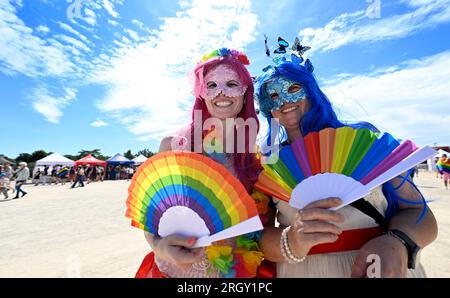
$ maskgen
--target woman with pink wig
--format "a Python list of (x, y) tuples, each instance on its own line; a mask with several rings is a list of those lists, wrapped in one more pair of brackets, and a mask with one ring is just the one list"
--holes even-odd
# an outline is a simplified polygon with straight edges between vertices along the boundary
[[(195, 100), (193, 107), (191, 124), (175, 135), (163, 139), (160, 145), (160, 152), (175, 150), (186, 150), (201, 153), (226, 166), (231, 173), (240, 180), (255, 200), (263, 223), (269, 222), (266, 213), (269, 199), (262, 194), (252, 190), (262, 166), (256, 157), (256, 138), (259, 128), (259, 124), (254, 106), (254, 90), (252, 78), (245, 66), (249, 64), (248, 58), (241, 52), (223, 48), (204, 56), (201, 61), (189, 74), (192, 83)], [(139, 277), (270, 277), (273, 271), (269, 264), (262, 265), (263, 257), (258, 243), (261, 232), (253, 233), (222, 241), (205, 248), (192, 248), (197, 240), (174, 235), (161, 238), (146, 232), (145, 236), (151, 247), (153, 252), (146, 256), (136, 276)], [(244, 133), (239, 135), (242, 128)]]

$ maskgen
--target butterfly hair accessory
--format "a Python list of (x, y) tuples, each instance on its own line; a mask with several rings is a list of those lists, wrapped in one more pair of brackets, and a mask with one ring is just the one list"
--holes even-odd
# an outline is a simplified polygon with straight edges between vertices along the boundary
[[(297, 65), (301, 65), (307, 69), (311, 74), (314, 70), (314, 67), (309, 59), (304, 60), (303, 55), (312, 48), (310, 46), (306, 46), (301, 44), (300, 40), (297, 36), (292, 46), (282, 37), (278, 37), (277, 48), (272, 53), (277, 55), (272, 58), (273, 64), (267, 66), (262, 69), (263, 73), (265, 73), (269, 71), (273, 71), (276, 67), (282, 63), (289, 62)], [(266, 56), (271, 57), (271, 53), (270, 49), (268, 45), (268, 37), (264, 33), (265, 43), (265, 50)]]

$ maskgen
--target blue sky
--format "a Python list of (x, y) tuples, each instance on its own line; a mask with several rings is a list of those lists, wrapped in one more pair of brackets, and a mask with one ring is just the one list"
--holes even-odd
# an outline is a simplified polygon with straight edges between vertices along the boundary
[(298, 1), (240, 0), (212, 1), (80, 0), (78, 15), (75, 0), (0, 0), (0, 97), (2, 121), (0, 153), (13, 157), (21, 153), (42, 149), (63, 154), (73, 154), (82, 149), (101, 149), (104, 154), (112, 155), (130, 149), (134, 152), (146, 148), (157, 150), (160, 138), (188, 122), (192, 100), (186, 74), (203, 54), (222, 46), (244, 50), (251, 60), (250, 71), (256, 76), (269, 61), (264, 54), (264, 34), (269, 35), (269, 42), (274, 48), (278, 35), (292, 42), (296, 36), (313, 48), (307, 55), (312, 60), (322, 87), (342, 119), (368, 121), (402, 139), (411, 139), (420, 145), (431, 144), (450, 145), (450, 0), (342, 0)]

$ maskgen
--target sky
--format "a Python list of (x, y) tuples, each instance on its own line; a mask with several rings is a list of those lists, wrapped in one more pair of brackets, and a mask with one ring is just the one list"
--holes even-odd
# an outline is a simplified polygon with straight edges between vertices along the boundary
[(244, 51), (251, 61), (250, 72), (257, 76), (271, 61), (265, 56), (264, 33), (269, 37), (269, 46), (274, 50), (279, 36), (292, 43), (296, 37), (313, 48), (306, 55), (312, 62), (321, 88), (330, 99), (340, 119), (348, 121), (367, 121), (401, 139), (410, 139), (419, 145), (450, 145), (450, 0), (316, 0), (275, 1), (271, 0), (203, 0), (159, 1), (137, 0), (0, 0), (0, 94), (1, 132), (0, 153), (13, 158), (23, 152), (30, 153), (39, 149), (62, 154), (75, 154), (81, 150), (101, 149), (103, 154), (112, 155), (130, 150), (135, 153), (146, 148), (156, 151), (162, 138), (189, 122), (193, 99), (186, 74), (204, 54), (221, 47), (235, 48)]

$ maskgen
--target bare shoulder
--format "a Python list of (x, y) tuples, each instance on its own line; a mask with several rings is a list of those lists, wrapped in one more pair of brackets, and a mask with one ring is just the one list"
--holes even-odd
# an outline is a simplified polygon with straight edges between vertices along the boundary
[(164, 152), (173, 150), (172, 149), (172, 145), (171, 145), (173, 137), (171, 136), (170, 136), (162, 139), (161, 144), (160, 142), (159, 152)]

